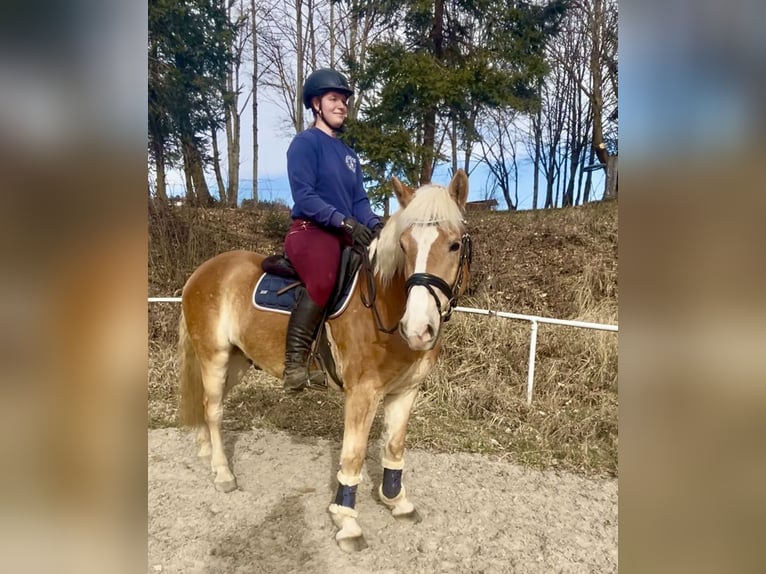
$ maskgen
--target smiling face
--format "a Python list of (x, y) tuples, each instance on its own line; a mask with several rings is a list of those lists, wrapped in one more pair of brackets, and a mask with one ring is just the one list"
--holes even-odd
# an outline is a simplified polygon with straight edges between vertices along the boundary
[(317, 114), (318, 121), (323, 123), (332, 130), (337, 130), (342, 126), (347, 116), (348, 107), (347, 104), (348, 97), (342, 93), (334, 91), (329, 91), (320, 98), (316, 96), (312, 101), (312, 105)]

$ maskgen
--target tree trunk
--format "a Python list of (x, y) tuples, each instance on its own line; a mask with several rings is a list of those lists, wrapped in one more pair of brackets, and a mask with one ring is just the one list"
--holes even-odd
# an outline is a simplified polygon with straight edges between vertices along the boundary
[(538, 203), (539, 181), (539, 177), (541, 154), (542, 130), (542, 104), (537, 111), (536, 120), (533, 120), (534, 141), (535, 145), (533, 164), (533, 192), (532, 209), (537, 209)]
[(187, 187), (191, 186), (197, 205), (204, 206), (213, 206), (215, 203), (210, 193), (204, 174), (202, 159), (202, 155), (197, 146), (189, 136), (184, 136), (182, 143), (184, 154), (186, 167)]
[(164, 153), (162, 149), (162, 145), (155, 142), (153, 142), (156, 174), (156, 187), (155, 194), (157, 199), (163, 203), (167, 203), (168, 201), (166, 185), (165, 170)]
[(514, 198), (515, 200), (513, 205), (511, 208), (511, 204), (507, 204), (509, 210), (516, 210), (518, 207), (518, 188), (519, 184), (518, 171), (518, 166), (516, 153), (514, 148), (513, 158), (512, 161), (514, 173)]
[(453, 115), (451, 123), (451, 148), (452, 170), (452, 176), (456, 173), (458, 168), (457, 163), (457, 120)]
[(232, 207), (236, 207), (238, 198), (239, 178), (240, 146), (240, 116), (236, 108), (236, 97), (231, 112), (231, 130), (230, 139), (228, 143), (228, 187), (226, 195), (226, 204)]
[(574, 193), (576, 180), (582, 151), (580, 142), (582, 138), (581, 131), (582, 120), (580, 92), (575, 86), (570, 90), (571, 94), (571, 100), (569, 113), (570, 117), (569, 142), (570, 153), (569, 162), (569, 170), (567, 186), (563, 196), (562, 206), (572, 206), (576, 204)]
[(337, 40), (336, 41), (335, 20), (335, 2), (330, 2), (330, 16), (329, 14), (330, 21), (329, 32), (330, 36), (329, 40), (330, 44), (330, 67), (334, 68), (336, 64), (335, 59), (335, 52)]
[(605, 191), (604, 198), (616, 198), (618, 194), (618, 155), (610, 155), (607, 162), (606, 177)]
[[(235, 44), (237, 40), (233, 38), (229, 46), (229, 51), (232, 59), (227, 68), (226, 81), (226, 96), (224, 100), (226, 142), (227, 146), (227, 166), (228, 184), (220, 195), (221, 204), (233, 207), (237, 207), (239, 180), (240, 141), (240, 116), (238, 108), (239, 78), (240, 63), (242, 58), (240, 48)], [(230, 22), (232, 21), (233, 2), (228, 2), (227, 15)]]
[(188, 149), (186, 145), (182, 144), (181, 148), (182, 152), (184, 177), (185, 178), (186, 196), (186, 200), (189, 205), (198, 205), (197, 196), (192, 177), (191, 158), (190, 160)]
[[(584, 192), (583, 193), (583, 203), (586, 203), (590, 201), (590, 194), (592, 186), (592, 170), (588, 170), (587, 172)], [(591, 148), (589, 155), (589, 165), (593, 164), (595, 160), (595, 151)]]
[(431, 182), (433, 166), (436, 122), (436, 110), (431, 108), (426, 114), (424, 119), (422, 149), (420, 174), (419, 179), (419, 185), (424, 185)]
[(551, 169), (546, 175), (546, 189), (545, 208), (551, 208), (555, 207), (555, 203), (553, 195), (554, 191), (554, 178)]
[(302, 99), (302, 88), (304, 76), (303, 32), (302, 5), (302, 0), (296, 0), (296, 98), (295, 129), (296, 133), (300, 133), (304, 127), (304, 111)]
[(314, 5), (313, 0), (306, 0), (308, 16), (307, 31), (309, 46), (309, 50), (311, 69), (314, 70), (317, 68), (317, 57), (316, 38), (316, 34), (313, 15), (314, 11)]
[(212, 131), (213, 164), (214, 172), (219, 193), (219, 197), (222, 201), (226, 196), (226, 191), (220, 167), (220, 156), (216, 131), (215, 127)]
[(253, 204), (257, 205), (259, 200), (258, 189), (258, 89), (258, 53), (255, 0), (251, 0), (252, 26), (252, 39), (253, 59), (252, 82), (252, 99), (253, 133), (253, 154), (252, 177), (252, 196)]
[[(603, 106), (602, 83), (601, 54), (602, 47), (601, 32), (601, 27), (603, 20), (603, 5), (602, 0), (593, 0), (593, 9), (591, 23), (593, 37), (590, 61), (590, 69), (592, 85), (591, 95), (593, 110), (593, 130), (592, 147), (599, 161), (607, 167), (607, 188), (605, 192), (605, 198), (609, 187), (610, 182), (609, 171), (610, 157), (603, 138)], [(616, 172), (615, 170), (614, 191), (616, 195)]]
[[(421, 185), (431, 182), (433, 171), (435, 154), (436, 114), (436, 108), (432, 107), (424, 113), (423, 123), (422, 160), (419, 180)], [(443, 54), (444, 0), (435, 0), (434, 5), (434, 15), (431, 32), (431, 41), (434, 57), (438, 64), (442, 62)]]

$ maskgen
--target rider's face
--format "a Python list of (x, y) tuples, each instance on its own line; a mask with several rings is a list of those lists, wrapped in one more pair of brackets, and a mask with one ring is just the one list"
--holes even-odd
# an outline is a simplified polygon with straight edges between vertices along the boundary
[(330, 91), (323, 95), (319, 102), (319, 109), (321, 110), (323, 119), (331, 128), (336, 129), (341, 127), (344, 122), (347, 115), (347, 97), (343, 94), (338, 92)]

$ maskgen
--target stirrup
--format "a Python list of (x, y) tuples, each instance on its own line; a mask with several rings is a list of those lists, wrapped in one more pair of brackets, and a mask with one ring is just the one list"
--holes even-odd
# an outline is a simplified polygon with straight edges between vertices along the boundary
[(297, 384), (288, 385), (288, 378), (286, 375), (283, 379), (283, 388), (286, 392), (295, 393), (303, 391), (305, 389), (324, 390), (327, 388), (326, 375), (321, 371), (312, 371), (307, 375), (305, 370), (302, 371), (300, 379), (296, 381)]

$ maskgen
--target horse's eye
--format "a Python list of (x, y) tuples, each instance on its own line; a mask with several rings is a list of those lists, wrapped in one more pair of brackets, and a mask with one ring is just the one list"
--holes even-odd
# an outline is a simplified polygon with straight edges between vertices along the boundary
[(453, 242), (450, 246), (450, 251), (454, 252), (459, 250), (460, 248), (460, 243), (458, 242)]

